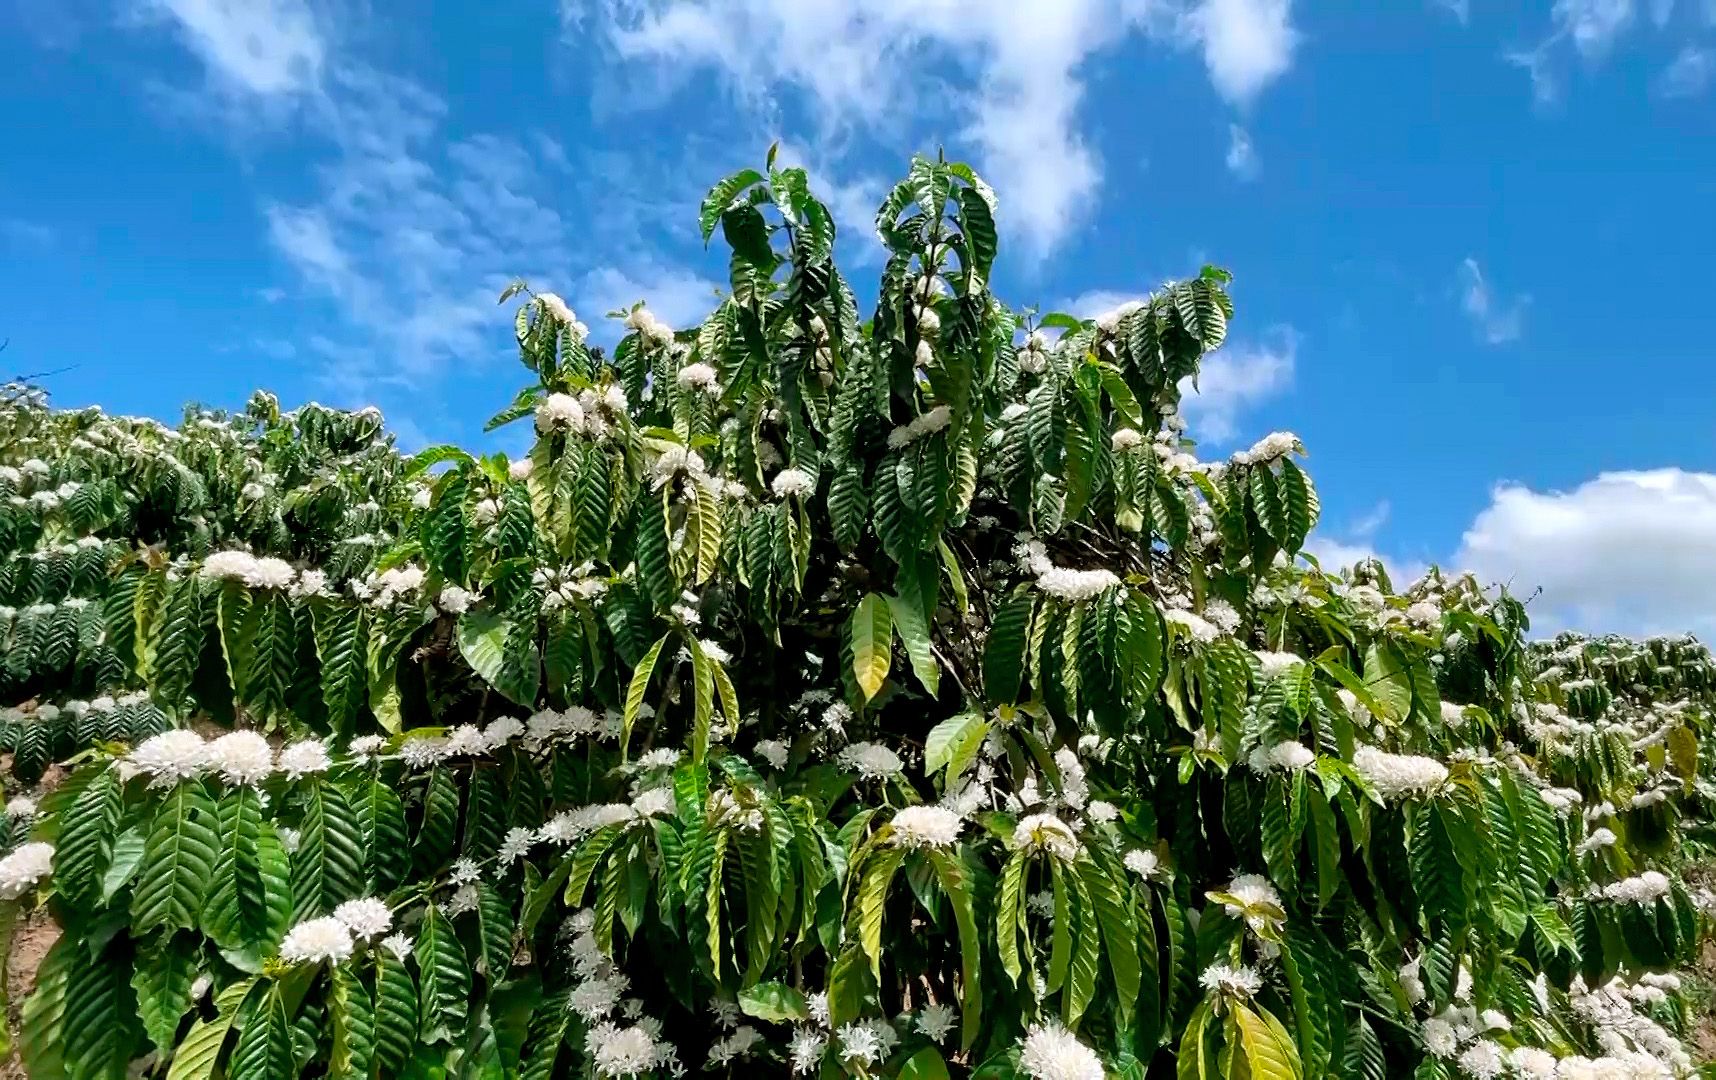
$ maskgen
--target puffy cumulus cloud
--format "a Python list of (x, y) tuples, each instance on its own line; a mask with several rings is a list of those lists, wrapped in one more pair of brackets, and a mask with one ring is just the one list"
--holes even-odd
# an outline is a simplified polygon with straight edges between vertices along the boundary
[(1606, 472), (1570, 491), (1540, 492), (1516, 483), (1496, 486), (1490, 502), (1465, 532), (1456, 565), (1472, 568), (1480, 579), (1504, 582), (1519, 596), (1542, 590), (1530, 604), (1534, 634), (1566, 628), (1646, 634), (1690, 630), (1708, 636), (1716, 627), (1716, 475), (1666, 468), (1643, 471)]
[[(1211, 80), (1224, 98), (1245, 104), (1290, 66), (1296, 35), (1290, 25), (1290, 0), (833, 0), (562, 0), (563, 17), (572, 37), (596, 35), (624, 62), (651, 64), (671, 83), (702, 67), (722, 72), (740, 99), (762, 111), (776, 110), (778, 91), (789, 87), (807, 94), (825, 140), (837, 146), (856, 128), (898, 138), (951, 111), (965, 141), (977, 149), (980, 168), (1003, 196), (1003, 224), (1039, 255), (1049, 252), (1088, 215), (1102, 180), (1101, 161), (1079, 131), (1078, 114), (1085, 90), (1082, 68), (1090, 57), (1139, 32), (1179, 48), (1201, 48)], [(949, 57), (954, 63), (932, 66), (926, 60)]]
[(1219, 445), (1234, 438), (1240, 414), (1286, 391), (1293, 382), (1299, 336), (1291, 327), (1277, 326), (1263, 341), (1250, 343), (1225, 343), (1219, 350), (1204, 357), (1195, 387), (1190, 378), (1181, 381), (1182, 409), (1195, 436)]
[(1208, 72), (1218, 91), (1229, 101), (1243, 106), (1265, 87), (1288, 70), (1299, 35), (1290, 25), (1291, 0), (1204, 0), (1186, 17), (1192, 35), (1201, 43)]

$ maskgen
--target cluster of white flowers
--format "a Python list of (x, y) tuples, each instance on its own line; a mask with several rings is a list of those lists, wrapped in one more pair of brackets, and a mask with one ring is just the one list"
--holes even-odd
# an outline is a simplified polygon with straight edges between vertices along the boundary
[(343, 902), (334, 909), (332, 916), (347, 928), (355, 938), (371, 939), (386, 933), (392, 926), (392, 912), (385, 901), (370, 896)]
[(12, 798), (5, 805), (6, 816), (14, 821), (29, 821), (35, 817), (38, 809), (36, 801), (23, 794)]
[(209, 746), (199, 734), (187, 729), (173, 729), (150, 737), (135, 749), (127, 760), (132, 768), (150, 776), (149, 787), (168, 787), (182, 780), (195, 778), (203, 773), (210, 760)]
[(925, 436), (945, 429), (951, 421), (951, 408), (946, 405), (936, 405), (913, 419), (907, 424), (895, 428), (888, 434), (887, 443), (890, 449), (899, 449)]
[(644, 343), (657, 347), (667, 347), (673, 344), (674, 331), (644, 306), (640, 305), (629, 313), (624, 321), (626, 328), (637, 332)]
[(589, 601), (597, 598), (607, 591), (610, 582), (604, 577), (592, 576), (595, 568), (593, 563), (586, 562), (576, 567), (540, 568), (533, 572), (531, 584), (544, 593), (542, 604), (544, 611), (551, 611), (575, 601)]
[(230, 785), (255, 785), (266, 779), (274, 769), (273, 750), (266, 738), (254, 731), (240, 730), (223, 735), (207, 745), (206, 751), (208, 766)]
[(1057, 1021), (1051, 1020), (1030, 1026), (1020, 1045), (1020, 1067), (1034, 1080), (1104, 1080), (1106, 1072), (1100, 1057)]
[(1600, 887), (1594, 894), (1603, 899), (1618, 903), (1648, 904), (1653, 903), (1669, 893), (1672, 887), (1672, 881), (1661, 872), (1652, 870)]
[(1447, 768), (1436, 760), (1421, 756), (1392, 754), (1368, 745), (1361, 745), (1355, 749), (1352, 762), (1354, 770), (1370, 783), (1380, 797), (1389, 800), (1427, 795), (1441, 786), (1447, 779)]
[(538, 402), (535, 409), (535, 426), (539, 433), (547, 434), (557, 431), (580, 431), (584, 424), (585, 415), (582, 407), (574, 395), (559, 392), (550, 394)]
[(856, 772), (864, 779), (889, 779), (900, 775), (904, 769), (904, 763), (893, 750), (881, 744), (870, 742), (856, 742), (840, 751), (835, 760), (844, 768)]
[(708, 1061), (711, 1066), (721, 1066), (742, 1058), (749, 1058), (754, 1048), (764, 1041), (763, 1036), (751, 1025), (739, 1025), (728, 1036), (715, 1042), (710, 1048)]
[(964, 824), (959, 815), (943, 807), (918, 805), (907, 807), (897, 812), (892, 820), (894, 843), (902, 847), (944, 849), (956, 843)]
[(683, 389), (700, 390), (711, 396), (718, 396), (721, 391), (718, 381), (718, 372), (709, 364), (698, 362), (683, 366), (676, 374), (676, 383)]
[(37, 841), (21, 845), (0, 859), (0, 899), (9, 900), (18, 898), (52, 872), (54, 848), (50, 843)]
[(249, 553), (237, 550), (229, 550), (211, 554), (203, 562), (202, 573), (210, 579), (238, 581), (250, 589), (285, 589), (293, 585), (297, 572), (287, 561), (271, 557), (259, 558)]
[(1190, 611), (1177, 608), (1170, 608), (1163, 611), (1164, 620), (1172, 628), (1176, 628), (1186, 636), (1199, 643), (1211, 643), (1221, 636), (1222, 631), (1210, 621)]
[(319, 740), (310, 739), (293, 743), (285, 747), (279, 755), (279, 768), (292, 780), (325, 772), (333, 765), (325, 745)]
[(1112, 336), (1118, 332), (1121, 322), (1129, 315), (1135, 311), (1140, 310), (1145, 306), (1143, 302), (1138, 300), (1128, 300), (1117, 307), (1101, 314), (1096, 317), (1095, 323), (1099, 331)]
[(354, 580), (350, 584), (351, 590), (356, 598), (378, 608), (390, 608), (408, 603), (414, 603), (427, 575), (423, 568), (416, 566), (401, 566), (371, 576), (363, 581)]
[(1582, 794), (1575, 789), (1548, 787), (1537, 792), (1543, 800), (1557, 815), (1565, 816), (1584, 801)]
[(809, 473), (797, 468), (789, 468), (781, 471), (771, 480), (771, 489), (776, 496), (781, 498), (794, 497), (804, 499), (815, 491), (815, 484)]
[(1130, 851), (1124, 858), (1124, 865), (1131, 871), (1147, 881), (1153, 878), (1160, 872), (1159, 858), (1155, 851), (1141, 848)]
[(1235, 453), (1230, 460), (1236, 465), (1267, 465), (1296, 451), (1303, 453), (1303, 445), (1298, 436), (1290, 432), (1274, 432), (1259, 440), (1248, 450)]
[(571, 705), (564, 712), (546, 708), (532, 715), (525, 726), (523, 745), (530, 753), (538, 753), (553, 744), (579, 738), (606, 737), (609, 733), (609, 725), (604, 717), (583, 706)]
[(593, 832), (612, 825), (639, 820), (637, 811), (630, 803), (606, 803), (589, 805), (561, 812), (548, 820), (536, 833), (536, 841), (561, 845), (572, 844)]
[(789, 759), (789, 748), (786, 743), (780, 740), (770, 739), (758, 741), (755, 748), (757, 755), (767, 762), (772, 767), (776, 769), (784, 769)]
[(669, 445), (660, 451), (650, 465), (653, 489), (660, 490), (682, 473), (699, 480), (707, 477), (705, 462), (697, 452), (678, 445)]
[(351, 958), (355, 946), (351, 929), (337, 916), (324, 916), (303, 921), (292, 927), (280, 945), (279, 954), (282, 961), (290, 964), (326, 962), (336, 964)]
[(1207, 989), (1220, 992), (1235, 997), (1251, 997), (1260, 991), (1263, 985), (1263, 978), (1254, 968), (1214, 963), (1201, 973), (1199, 981)]
[(1081, 847), (1076, 832), (1066, 823), (1052, 814), (1039, 813), (1024, 817), (1015, 826), (1010, 845), (1013, 850), (1032, 852), (1046, 852), (1066, 863), (1075, 862)]
[(1107, 569), (1079, 570), (1057, 567), (1048, 556), (1046, 545), (1040, 540), (1022, 533), (1015, 554), (1023, 568), (1037, 577), (1037, 586), (1050, 595), (1068, 601), (1087, 600), (1121, 584), (1120, 578)]
[(1269, 746), (1260, 746), (1253, 750), (1248, 759), (1248, 765), (1252, 771), (1261, 775), (1274, 771), (1298, 771), (1307, 768), (1316, 761), (1315, 753), (1297, 741), (1289, 740)]
[(1607, 828), (1599, 828), (1594, 830), (1578, 845), (1576, 850), (1580, 854), (1587, 854), (1615, 844), (1618, 839), (1617, 835), (1611, 830)]
[(794, 1029), (788, 1048), (793, 1074), (799, 1074), (809, 1072), (817, 1068), (821, 1062), (827, 1047), (827, 1036), (813, 1028), (801, 1026)]
[(580, 343), (588, 337), (588, 327), (579, 320), (564, 299), (552, 292), (537, 293), (534, 298), (543, 312), (551, 316)]
[(1277, 675), (1282, 674), (1303, 663), (1303, 659), (1295, 654), (1289, 653), (1257, 650), (1252, 653), (1259, 665), (1262, 678), (1266, 680)]
[(1144, 440), (1142, 434), (1133, 428), (1118, 428), (1111, 437), (1111, 450), (1117, 454), (1123, 453), (1142, 444)]
[(1279, 930), (1286, 916), (1279, 893), (1268, 879), (1259, 874), (1243, 874), (1237, 876), (1222, 890), (1224, 909), (1228, 915), (1244, 919), (1250, 929), (1260, 934)]

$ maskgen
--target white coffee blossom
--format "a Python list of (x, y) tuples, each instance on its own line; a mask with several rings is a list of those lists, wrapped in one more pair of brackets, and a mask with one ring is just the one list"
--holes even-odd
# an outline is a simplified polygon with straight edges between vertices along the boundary
[(265, 737), (254, 731), (240, 730), (223, 735), (207, 745), (208, 765), (228, 783), (235, 785), (253, 785), (261, 782), (273, 771), (274, 761), (273, 750)]
[(1298, 742), (1290, 740), (1268, 746), (1259, 746), (1249, 755), (1248, 764), (1252, 771), (1261, 775), (1274, 771), (1300, 771), (1312, 765), (1316, 759), (1315, 753)]
[(940, 1043), (957, 1027), (958, 1017), (957, 1011), (950, 1006), (938, 1003), (925, 1006), (916, 1017), (915, 1025), (918, 1031), (933, 1042)]
[(38, 841), (24, 844), (0, 858), (0, 899), (11, 900), (21, 896), (52, 872), (54, 849), (52, 844)]
[(326, 916), (300, 922), (288, 932), (279, 949), (280, 960), (290, 964), (327, 962), (336, 964), (350, 958), (355, 948), (351, 930), (338, 917)]
[(922, 849), (945, 849), (955, 844), (964, 825), (958, 814), (938, 806), (919, 805), (906, 807), (895, 814), (892, 821), (894, 843), (902, 847)]
[(279, 768), (293, 781), (305, 776), (326, 772), (333, 764), (326, 747), (320, 740), (301, 740), (284, 748), (279, 754)]
[(5, 811), (8, 817), (15, 821), (29, 821), (36, 816), (38, 807), (36, 801), (26, 796), (20, 795), (14, 797), (5, 804)]
[(784, 498), (791, 496), (801, 499), (813, 493), (815, 488), (814, 482), (808, 473), (796, 468), (783, 469), (771, 482), (771, 489), (776, 496)]
[(576, 398), (571, 395), (562, 393), (552, 393), (538, 403), (535, 410), (535, 424), (538, 431), (545, 434), (557, 430), (576, 430), (584, 424), (584, 413)]
[(904, 763), (893, 750), (880, 744), (869, 742), (857, 742), (843, 749), (837, 756), (838, 763), (844, 768), (857, 772), (863, 779), (885, 779), (897, 776), (904, 770)]
[(1264, 981), (1257, 971), (1248, 967), (1236, 967), (1224, 964), (1213, 964), (1201, 973), (1199, 981), (1205, 988), (1237, 997), (1251, 997), (1261, 990)]
[(1447, 778), (1447, 768), (1436, 760), (1421, 756), (1391, 754), (1366, 744), (1355, 748), (1352, 763), (1354, 770), (1374, 787), (1380, 797), (1386, 801), (1423, 796), (1436, 790)]
[(333, 917), (340, 922), (357, 938), (370, 939), (386, 933), (392, 926), (393, 920), (392, 913), (385, 901), (370, 896), (343, 902), (334, 908)]
[(1022, 818), (1014, 828), (1010, 845), (1013, 849), (1033, 852), (1044, 851), (1067, 863), (1076, 860), (1080, 847), (1077, 836), (1070, 826), (1053, 815), (1039, 813)]
[(129, 759), (131, 766), (151, 776), (149, 787), (164, 787), (200, 775), (209, 763), (210, 752), (208, 744), (196, 732), (186, 729), (174, 729), (150, 737), (133, 751)]
[(946, 428), (951, 421), (952, 413), (948, 405), (937, 405), (912, 420), (908, 424), (894, 428), (890, 433), (887, 440), (888, 446), (892, 449), (899, 449), (925, 436)]
[(1104, 1080), (1106, 1072), (1100, 1057), (1056, 1020), (1030, 1026), (1020, 1045), (1020, 1067), (1034, 1080)]
[(699, 389), (709, 393), (719, 393), (718, 374), (712, 366), (700, 362), (688, 365), (680, 369), (676, 376), (676, 381), (680, 387), (687, 389)]

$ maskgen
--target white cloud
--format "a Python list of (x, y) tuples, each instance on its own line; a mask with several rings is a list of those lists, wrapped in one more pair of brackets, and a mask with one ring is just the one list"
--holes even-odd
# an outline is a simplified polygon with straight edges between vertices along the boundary
[(1510, 342), (1518, 339), (1522, 332), (1524, 308), (1530, 297), (1520, 296), (1507, 305), (1499, 301), (1484, 278), (1477, 262), (1472, 258), (1466, 258), (1459, 269), (1462, 282), (1462, 307), (1481, 335), (1484, 341), (1492, 345)]
[(1299, 36), (1290, 24), (1291, 0), (1203, 0), (1187, 19), (1202, 46), (1206, 65), (1217, 90), (1232, 103), (1246, 105), (1266, 86), (1287, 71)]
[(1716, 475), (1664, 468), (1652, 470), (1603, 473), (1569, 492), (1538, 492), (1519, 484), (1501, 484), (1493, 491), (1490, 505), (1478, 515), (1464, 535), (1458, 561), (1483, 579), (1505, 582), (1521, 597), (1541, 586), (1542, 592), (1530, 605), (1534, 634), (1568, 628), (1641, 634), (1690, 630), (1707, 635), (1716, 630)]
[(144, 20), (172, 22), (187, 45), (202, 58), (212, 76), (227, 86), (261, 96), (290, 95), (315, 88), (322, 70), (327, 46), (311, 9), (301, 0), (138, 0), (133, 13)]
[(1227, 99), (1244, 104), (1289, 67), (1295, 35), (1288, 23), (1290, 0), (1200, 0), (1191, 8), (1181, 0), (1009, 0), (659, 0), (562, 0), (563, 16), (576, 33), (599, 33), (623, 60), (653, 64), (667, 82), (678, 82), (702, 66), (724, 73), (740, 99), (763, 112), (776, 111), (774, 96), (783, 87), (807, 93), (824, 138), (836, 144), (854, 129), (918, 138), (950, 109), (963, 139), (977, 149), (981, 170), (1003, 195), (1003, 224), (1041, 256), (1088, 216), (1102, 178), (1102, 165), (1077, 128), (1085, 61), (1136, 31), (1185, 47), (1202, 47), (1212, 81)]
[(1183, 397), (1181, 407), (1195, 436), (1218, 445), (1233, 439), (1240, 414), (1286, 390), (1292, 383), (1299, 335), (1289, 327), (1275, 327), (1268, 343), (1236, 344), (1229, 342), (1217, 351), (1204, 357), (1195, 388), (1190, 379), (1183, 380), (1180, 387)]
[(55, 230), (45, 224), (21, 218), (0, 218), (0, 248), (11, 248), (16, 250), (37, 252), (49, 250), (55, 245), (58, 238)]
[(1469, 21), (1470, 13), (1470, 0), (1433, 0), (1435, 5), (1451, 13), (1462, 26), (1466, 25)]
[(547, 202), (551, 197), (541, 158), (518, 141), (480, 134), (449, 142), (440, 128), (446, 104), (413, 82), (365, 69), (343, 68), (330, 72), (328, 91), (311, 103), (318, 129), (334, 142), (335, 157), (317, 170), (319, 184), (314, 198), (298, 203), (272, 202), (264, 208), (274, 246), (310, 289), (331, 299), (358, 340), (326, 341), (315, 347), (347, 385), (406, 380), (435, 371), (449, 357), (478, 362), (494, 354), (501, 340), (493, 333), (510, 315), (494, 303), (499, 291), (513, 276), (523, 274), (540, 287), (554, 287), (547, 279), (566, 276), (571, 258), (564, 223)]
[(1716, 52), (1687, 44), (1659, 76), (1656, 85), (1657, 90), (1662, 96), (1672, 98), (1686, 98), (1699, 96), (1707, 89), (1716, 73)]
[(1428, 567), (1425, 562), (1414, 560), (1403, 561), (1381, 552), (1367, 540), (1341, 541), (1317, 532), (1307, 539), (1303, 550), (1315, 558), (1322, 569), (1328, 572), (1338, 572), (1348, 569), (1364, 559), (1376, 559), (1380, 561), (1395, 590), (1401, 590), (1421, 576)]
[(1111, 290), (1090, 290), (1062, 304), (1063, 310), (1081, 320), (1094, 318), (1117, 308), (1125, 303), (1146, 300), (1145, 295)]
[[(1551, 12), (1552, 30), (1536, 47), (1506, 53), (1507, 60), (1529, 72), (1536, 102), (1541, 106), (1554, 102), (1560, 94), (1560, 80), (1556, 70), (1555, 57), (1562, 43), (1570, 41), (1573, 49), (1587, 64), (1596, 64), (1605, 58), (1635, 20), (1634, 0), (1556, 0)], [(1653, 0), (1652, 15), (1659, 26), (1668, 17), (1672, 4)]]
[(1250, 137), (1244, 128), (1236, 124), (1230, 124), (1230, 143), (1226, 158), (1226, 164), (1229, 170), (1242, 179), (1250, 180), (1256, 176), (1258, 169), (1258, 163), (1254, 147)]
[(1551, 13), (1558, 33), (1570, 36), (1576, 49), (1588, 59), (1596, 59), (1606, 54), (1616, 39), (1632, 22), (1634, 13), (1632, 0), (1557, 0)]
[(716, 284), (682, 269), (645, 264), (628, 272), (612, 267), (599, 268), (583, 275), (568, 296), (595, 336), (620, 337), (618, 332), (604, 333), (603, 318), (610, 311), (629, 308), (641, 299), (662, 320), (677, 330), (700, 323), (717, 304)]

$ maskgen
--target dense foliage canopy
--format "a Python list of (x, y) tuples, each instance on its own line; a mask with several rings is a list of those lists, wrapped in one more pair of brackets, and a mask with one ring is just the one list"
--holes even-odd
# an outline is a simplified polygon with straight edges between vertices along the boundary
[(1685, 1007), (1674, 976), (1704, 936), (1707, 903), (1681, 877), (1703, 845), (1715, 664), (1694, 640), (1529, 642), (1522, 602), (1435, 571), (1400, 594), (1374, 562), (1335, 576), (1301, 552), (1319, 510), (1297, 438), (1278, 433), (1220, 463), (1198, 461), (1177, 405), (1232, 316), (1225, 273), (1211, 269), (1093, 321), (1012, 312), (987, 288), (997, 249), (993, 193), (965, 166), (918, 158), (876, 218), (887, 259), (869, 321), (832, 259), (836, 229), (799, 170), (744, 171), (715, 186), (700, 222), (731, 249), (730, 291), (700, 327), (674, 331), (640, 305), (608, 357), (560, 298), (515, 287), (519, 353), (534, 380), (492, 423), (534, 422), (534, 445), (519, 461), (439, 447), (402, 457), (378, 416), (254, 397), (242, 415), (192, 408), (181, 425), (50, 408), (33, 389), (10, 387), (0, 412), (0, 691), (13, 790), (51, 773), (51, 792), (7, 805), (0, 919), (43, 907), (64, 929), (22, 1006), (19, 1049), (36, 1080), (107, 1077), (633, 1077), (701, 1070), (918, 1078), (1646, 1077), (1685, 1075)]

